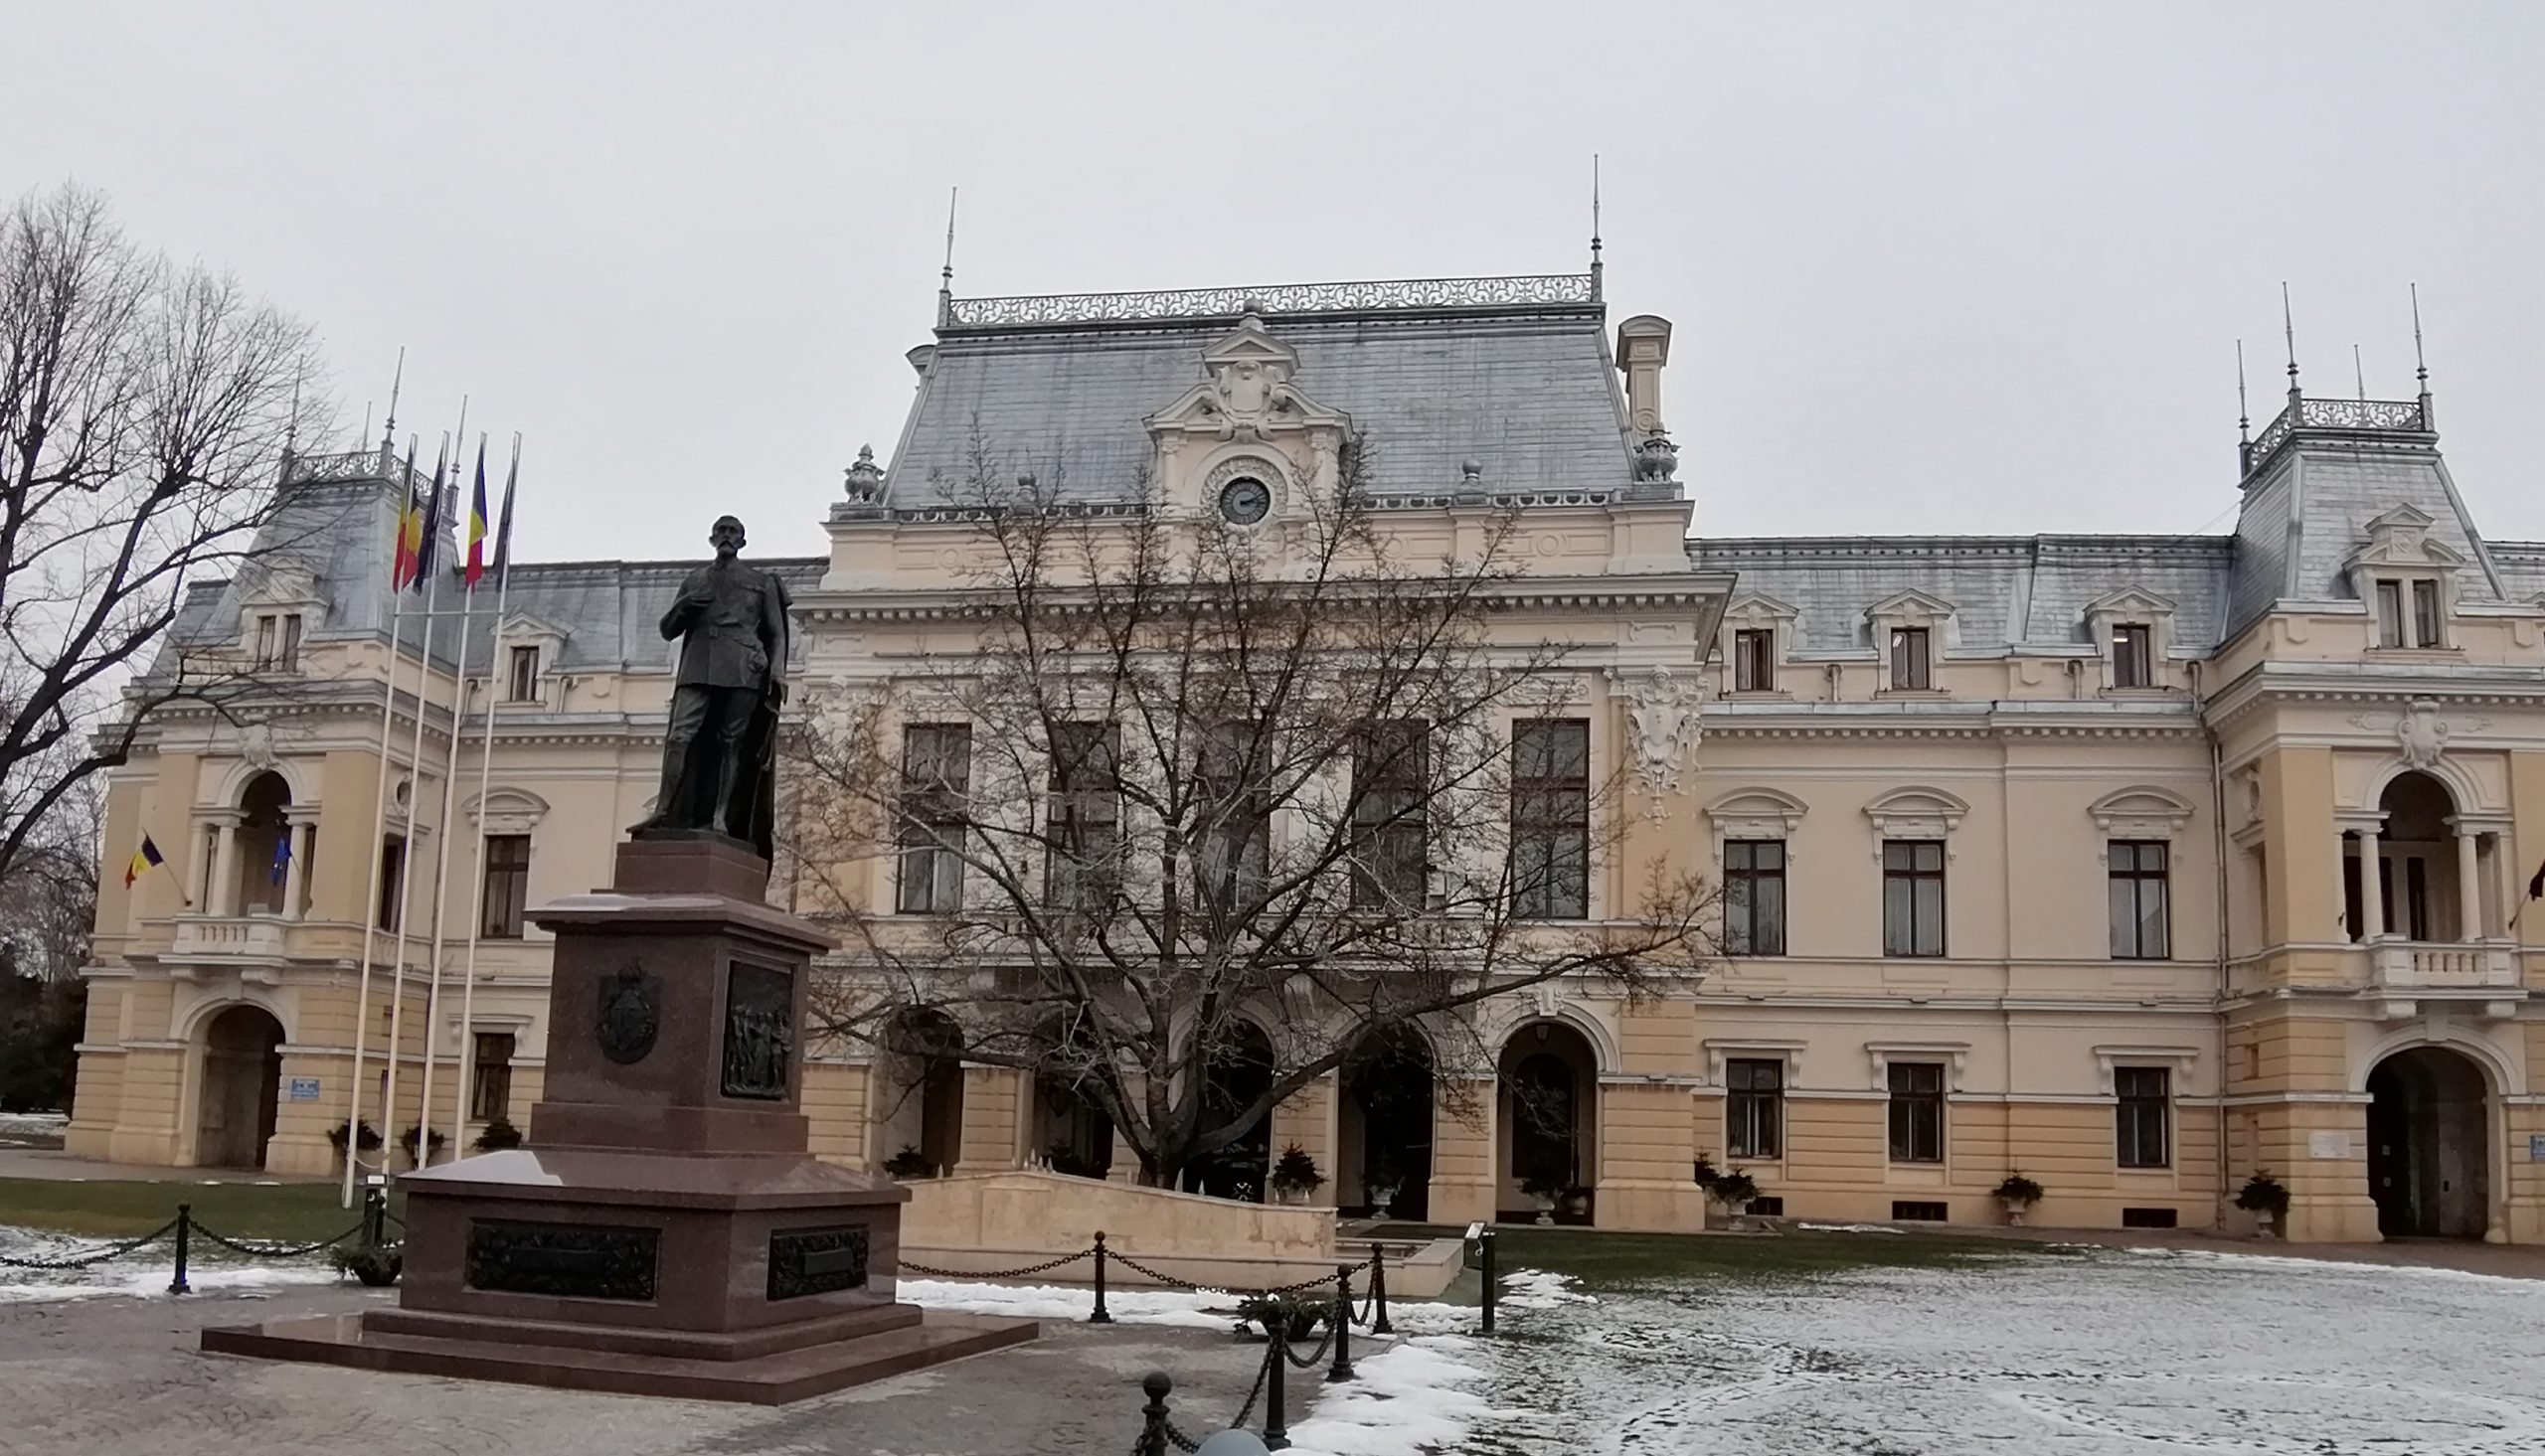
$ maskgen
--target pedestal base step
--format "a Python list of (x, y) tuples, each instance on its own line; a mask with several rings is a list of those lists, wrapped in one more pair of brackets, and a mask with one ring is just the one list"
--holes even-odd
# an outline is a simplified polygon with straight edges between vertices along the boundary
[(784, 1403), (1032, 1340), (1039, 1334), (1036, 1321), (928, 1312), (919, 1324), (743, 1360), (692, 1359), (365, 1330), (361, 1314), (282, 1320), (261, 1325), (203, 1329), (204, 1351), (383, 1371), (523, 1383), (568, 1389), (768, 1404)]

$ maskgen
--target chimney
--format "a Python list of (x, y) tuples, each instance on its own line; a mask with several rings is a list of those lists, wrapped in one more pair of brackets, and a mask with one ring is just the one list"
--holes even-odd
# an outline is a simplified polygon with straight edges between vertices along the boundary
[(1629, 425), (1638, 441), (1667, 434), (1661, 411), (1661, 373), (1667, 362), (1672, 326), (1666, 319), (1651, 315), (1636, 315), (1618, 324), (1615, 359), (1626, 380), (1625, 392)]

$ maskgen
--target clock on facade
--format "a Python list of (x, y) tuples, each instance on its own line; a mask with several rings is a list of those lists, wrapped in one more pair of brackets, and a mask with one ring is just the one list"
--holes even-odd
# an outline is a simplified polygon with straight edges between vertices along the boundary
[(1263, 481), (1250, 477), (1231, 479), (1222, 489), (1219, 496), (1219, 507), (1224, 518), (1233, 524), (1252, 525), (1262, 521), (1270, 510), (1271, 491)]

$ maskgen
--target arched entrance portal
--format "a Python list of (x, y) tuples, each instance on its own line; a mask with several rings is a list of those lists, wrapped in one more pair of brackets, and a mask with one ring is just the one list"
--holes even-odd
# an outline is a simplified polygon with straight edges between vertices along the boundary
[[(1223, 1126), (1270, 1090), (1274, 1076), (1274, 1059), (1269, 1036), (1252, 1022), (1239, 1021), (1204, 1054), (1204, 1098), (1206, 1126)], [(1260, 1114), (1232, 1143), (1187, 1165), (1183, 1180), (1185, 1191), (1250, 1202), (1264, 1203), (1271, 1165), (1270, 1114)]]
[(920, 1009), (902, 1013), (886, 1032), (884, 1055), (880, 1058), (875, 1119), (877, 1134), (873, 1166), (880, 1167), (908, 1152), (925, 1161), (927, 1174), (950, 1172), (959, 1157), (963, 1110), (963, 1084), (960, 1030), (940, 1012)]
[(1055, 1172), (1076, 1176), (1100, 1179), (1106, 1177), (1113, 1159), (1114, 1133), (1112, 1123), (1097, 1101), (1066, 1075), (1047, 1071), (1036, 1078), (1037, 1127), (1038, 1141), (1032, 1152), (1043, 1158)]
[(1337, 1203), (1365, 1214), (1421, 1220), (1428, 1217), (1434, 1130), (1434, 1076), (1430, 1047), (1412, 1028), (1399, 1027), (1367, 1039), (1344, 1067), (1341, 1080), (1345, 1096), (1338, 1117)]
[(254, 777), (243, 791), (237, 836), (234, 872), (237, 878), (233, 902), (243, 914), (270, 914), (283, 912), (286, 887), (290, 877), (286, 848), (289, 831), (285, 812), (291, 802), (289, 786), (279, 774), (267, 772)]
[(198, 1166), (263, 1168), (267, 1145), (274, 1134), (282, 1061), (280, 1050), (285, 1030), (271, 1014), (254, 1005), (238, 1005), (221, 1012), (206, 1026), (195, 1161)]
[(2481, 1238), (2487, 1230), (2489, 1198), (2489, 1145), (2486, 1083), (2480, 1069), (2467, 1056), (2439, 1047), (2419, 1047), (2398, 1052), (2379, 1062), (2366, 1081), (2372, 1100), (2368, 1115), (2370, 1191), (2378, 1209), (2380, 1232), (2388, 1236)]
[(1500, 1129), (1497, 1213), (1512, 1219), (1535, 1219), (1552, 1197), (1556, 1221), (1589, 1223), (1596, 1219), (1591, 1191), (1597, 1182), (1598, 1114), (1598, 1061), (1592, 1047), (1580, 1032), (1562, 1023), (1542, 1021), (1523, 1026), (1506, 1044), (1498, 1060), (1497, 1124)]

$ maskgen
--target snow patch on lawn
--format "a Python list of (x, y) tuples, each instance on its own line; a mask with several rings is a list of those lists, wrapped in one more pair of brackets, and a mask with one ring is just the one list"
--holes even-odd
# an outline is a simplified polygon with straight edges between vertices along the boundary
[[(102, 1263), (75, 1269), (30, 1269), (0, 1266), (0, 1305), (98, 1297), (166, 1297), (173, 1270), (173, 1242), (164, 1239)], [(199, 1257), (190, 1260), (188, 1283), (198, 1293), (246, 1294), (269, 1289), (333, 1284), (342, 1277), (323, 1259), (313, 1256), (290, 1261), (241, 1262)], [(0, 1256), (51, 1261), (96, 1253), (122, 1241), (46, 1233), (0, 1225)]]
[[(1094, 1306), (1092, 1288), (1042, 1285), (1006, 1285), (903, 1276), (897, 1279), (897, 1298), (903, 1302), (949, 1312), (1062, 1321), (1086, 1321)], [(1107, 1312), (1118, 1322), (1231, 1330), (1237, 1321), (1237, 1295), (1216, 1291), (1201, 1293), (1173, 1290), (1107, 1289)]]
[(1475, 1343), (1458, 1337), (1404, 1343), (1356, 1363), (1356, 1379), (1327, 1387), (1319, 1397), (1313, 1415), (1290, 1426), (1291, 1450), (1299, 1456), (1422, 1456), (1448, 1449), (1480, 1421), (1498, 1414), (1474, 1388), (1484, 1383), (1486, 1372), (1467, 1358)]

